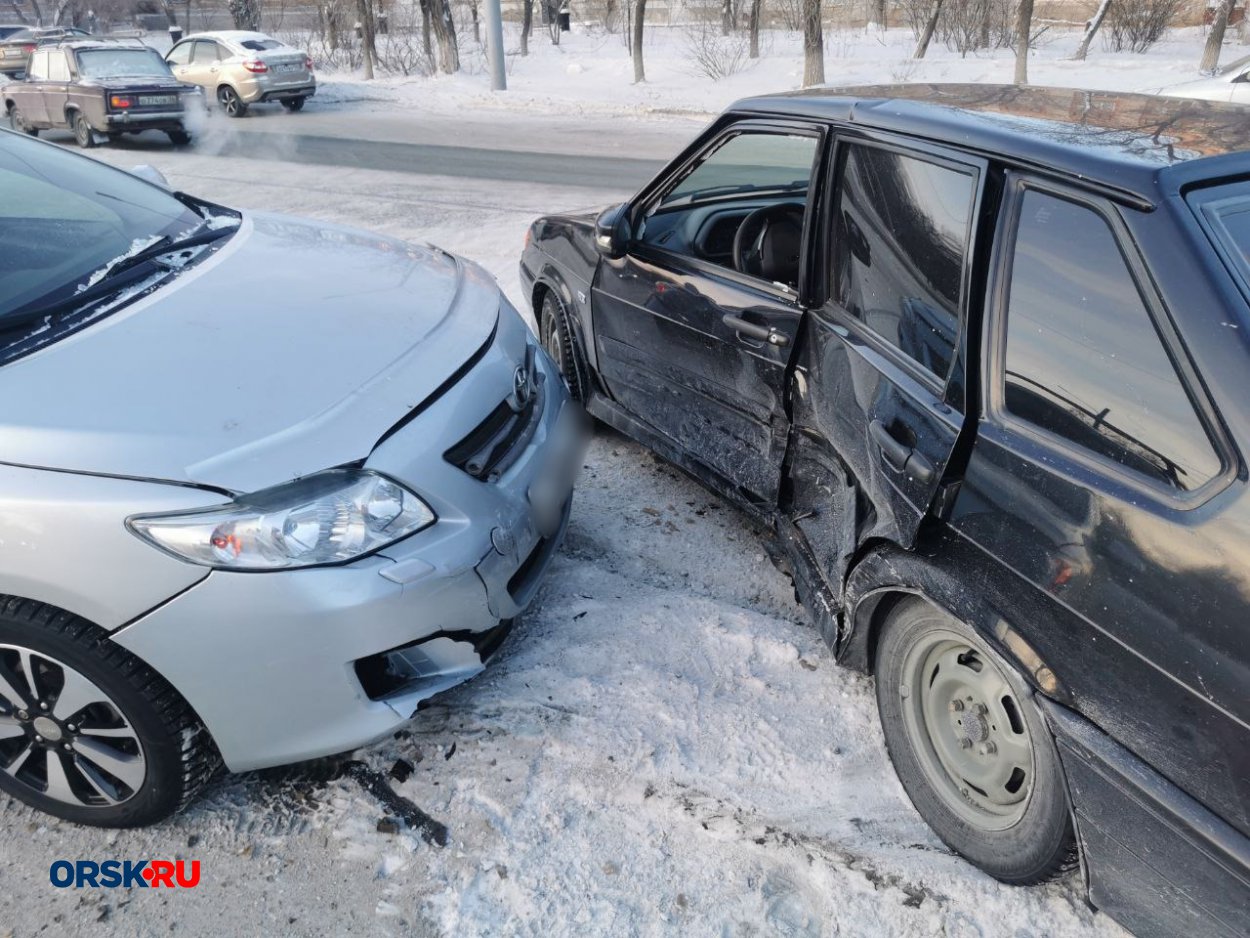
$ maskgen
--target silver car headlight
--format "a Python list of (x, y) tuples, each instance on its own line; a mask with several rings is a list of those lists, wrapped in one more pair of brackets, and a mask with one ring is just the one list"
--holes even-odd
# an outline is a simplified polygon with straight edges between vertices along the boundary
[(169, 514), (133, 516), (126, 523), (134, 533), (160, 548), (190, 562), (225, 569), (262, 571), (341, 563), (375, 551), (434, 523), (435, 514), (419, 497), (395, 481), (368, 470), (332, 470), (241, 497), (221, 507)]

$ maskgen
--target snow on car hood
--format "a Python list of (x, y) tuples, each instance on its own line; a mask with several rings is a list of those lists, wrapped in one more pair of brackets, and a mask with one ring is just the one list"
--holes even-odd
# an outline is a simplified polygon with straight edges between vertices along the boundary
[(359, 231), (278, 216), (247, 215), (238, 231), (216, 254), (125, 309), (34, 354), (0, 368), (0, 460), (11, 464), (208, 485), (238, 492), (251, 491), (366, 457), (385, 431), (423, 401), (481, 347), (495, 328), (502, 296), (492, 278), (480, 268), (438, 251)]

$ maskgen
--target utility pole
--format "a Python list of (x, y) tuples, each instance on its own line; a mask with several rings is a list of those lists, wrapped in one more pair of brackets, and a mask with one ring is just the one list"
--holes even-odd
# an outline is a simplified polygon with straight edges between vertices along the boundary
[(491, 86), (493, 91), (506, 91), (506, 77), (501, 8), (501, 0), (486, 0), (487, 36), (489, 66), (491, 74)]

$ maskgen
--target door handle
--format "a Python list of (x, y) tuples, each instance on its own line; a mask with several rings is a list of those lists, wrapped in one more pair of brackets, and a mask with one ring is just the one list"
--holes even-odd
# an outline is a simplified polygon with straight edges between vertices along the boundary
[(767, 343), (776, 347), (786, 347), (790, 341), (790, 337), (774, 328), (753, 323), (732, 314), (726, 314), (721, 318), (724, 324), (738, 333), (759, 341)]
[(880, 420), (872, 420), (869, 426), (869, 432), (887, 464), (896, 471), (905, 473), (923, 485), (931, 483), (934, 477), (935, 471), (932, 462), (913, 448), (895, 439)]

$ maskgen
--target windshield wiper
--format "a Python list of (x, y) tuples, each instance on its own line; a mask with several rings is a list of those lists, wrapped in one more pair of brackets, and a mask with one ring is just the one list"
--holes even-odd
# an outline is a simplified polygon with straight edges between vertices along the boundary
[(218, 228), (200, 229), (188, 236), (178, 239), (166, 235), (134, 254), (124, 257), (109, 267), (97, 283), (108, 280), (125, 271), (148, 263), (159, 257), (213, 242), (231, 234), (236, 230), (236, 226), (225, 226)]

